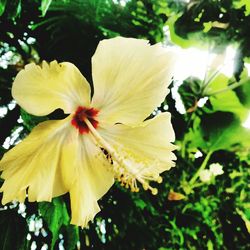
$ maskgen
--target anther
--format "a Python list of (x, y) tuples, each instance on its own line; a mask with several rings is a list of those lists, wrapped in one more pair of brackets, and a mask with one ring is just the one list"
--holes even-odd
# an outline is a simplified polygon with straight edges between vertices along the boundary
[(157, 195), (158, 193), (158, 189), (156, 188), (152, 188), (151, 191), (153, 195)]
[(156, 180), (159, 184), (162, 183), (163, 180), (161, 176), (159, 176)]
[(149, 184), (146, 182), (145, 182), (141, 185), (143, 185), (143, 189), (145, 190), (148, 190), (149, 188)]

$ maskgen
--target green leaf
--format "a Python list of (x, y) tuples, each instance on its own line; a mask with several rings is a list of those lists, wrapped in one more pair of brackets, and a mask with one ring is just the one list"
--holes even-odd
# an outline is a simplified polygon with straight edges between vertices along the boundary
[(138, 199), (134, 201), (136, 206), (137, 207), (141, 209), (142, 211), (147, 205), (143, 200), (139, 199)]
[(44, 121), (48, 120), (49, 119), (45, 116), (35, 116), (30, 114), (25, 111), (26, 110), (21, 109), (21, 116), (23, 120), (23, 124), (26, 126), (29, 131), (30, 131), (38, 124)]
[(51, 5), (52, 1), (53, 0), (42, 0), (40, 10), (41, 8), (42, 14), (43, 18), (46, 14), (50, 5)]
[(240, 101), (246, 108), (250, 109), (250, 80), (248, 76), (248, 73), (246, 69), (244, 69), (240, 77), (242, 82), (243, 80), (244, 82), (245, 83), (241, 85), (234, 90)]
[(244, 11), (245, 16), (246, 16), (250, 15), (250, 1), (248, 0), (238, 0), (233, 2), (235, 8), (238, 9), (243, 8), (241, 7), (245, 6), (245, 13)]
[(202, 117), (200, 123), (195, 130), (190, 136), (191, 140), (191, 146), (195, 147), (199, 147), (210, 151), (214, 151), (223, 149), (233, 151), (236, 149), (233, 146), (243, 145), (249, 147), (250, 145), (250, 135), (249, 130), (243, 127), (241, 121), (235, 114), (228, 112), (215, 112), (215, 113), (204, 115), (206, 116)]
[(8, 0), (0, 0), (0, 16), (4, 13), (7, 1)]
[(206, 33), (211, 30), (212, 26), (212, 22), (210, 21), (209, 22), (205, 22), (203, 23), (204, 29), (202, 30)]
[(64, 242), (65, 249), (70, 250), (75, 250), (77, 243), (79, 240), (79, 227), (72, 225), (70, 225), (65, 228), (65, 233), (64, 237), (65, 243)]
[(173, 16), (172, 16), (168, 19), (167, 24), (169, 28), (170, 35), (171, 41), (175, 44), (180, 46), (183, 48), (187, 48), (194, 47), (202, 49), (208, 49), (209, 45), (204, 39), (204, 37), (202, 37), (202, 33), (196, 32), (191, 33), (189, 34), (185, 34), (186, 36), (187, 37), (183, 38), (176, 33), (175, 27), (175, 23), (179, 18), (182, 15), (178, 14)]
[(201, 89), (201, 85), (202, 83), (200, 79), (194, 77), (190, 77), (185, 80), (184, 80), (182, 85), (178, 88), (178, 91), (184, 104), (186, 110), (192, 109), (192, 108), (196, 106)]
[(8, 2), (8, 16), (14, 20), (18, 17), (20, 17), (21, 12), (22, 8), (22, 4), (21, 0), (13, 0)]
[[(228, 87), (229, 78), (223, 74), (218, 74), (209, 84), (206, 94), (211, 95), (210, 100), (211, 104), (213, 108), (213, 111), (217, 111), (230, 112), (234, 113), (243, 121), (245, 120), (248, 114), (248, 109), (247, 109), (243, 106), (235, 92)], [(217, 94), (212, 94), (214, 93), (219, 93)]]
[(58, 238), (60, 230), (63, 225), (68, 225), (69, 223), (70, 217), (69, 217), (65, 202), (63, 200), (60, 196), (59, 198), (54, 198), (52, 202), (43, 202), (39, 203), (39, 210), (41, 215), (46, 222), (50, 231), (51, 231), (52, 235), (51, 245), (51, 249), (54, 249), (54, 246)]
[[(218, 91), (227, 87), (228, 86), (229, 78), (225, 75), (221, 73), (218, 74), (210, 81), (208, 86), (207, 89), (206, 94), (208, 94), (212, 93), (216, 91)], [(213, 74), (213, 72), (210, 73)]]

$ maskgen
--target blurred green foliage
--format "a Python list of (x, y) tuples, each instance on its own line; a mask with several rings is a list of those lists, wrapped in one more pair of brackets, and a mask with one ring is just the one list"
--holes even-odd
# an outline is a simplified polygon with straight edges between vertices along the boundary
[[(12, 141), (11, 146), (28, 134), (35, 125), (46, 119), (59, 119), (64, 115), (58, 110), (46, 117), (34, 117), (16, 107), (12, 110), (8, 105), (12, 101), (11, 86), (13, 78), (24, 65), (32, 61), (48, 60), (69, 61), (75, 63), (91, 83), (91, 58), (99, 41), (103, 39), (119, 35), (147, 39), (152, 43), (165, 41), (185, 48), (192, 47), (205, 48), (210, 51), (223, 52), (226, 46), (230, 44), (238, 45), (238, 52), (234, 74), (230, 79), (218, 71), (218, 67), (212, 72), (208, 71), (203, 80), (192, 77), (186, 78), (177, 90), (187, 111), (183, 115), (177, 111), (174, 98), (170, 95), (158, 110), (164, 111), (167, 103), (170, 112), (177, 139), (175, 143), (181, 147), (177, 152), (177, 163), (175, 168), (164, 174), (164, 181), (159, 186), (159, 195), (153, 196), (147, 192), (131, 193), (116, 184), (100, 201), (101, 211), (86, 230), (69, 225), (70, 212), (68, 195), (58, 198), (49, 203), (25, 203), (26, 207), (25, 216), (17, 203), (0, 209), (0, 249), (30, 249), (32, 241), (36, 241), (38, 250), (46, 243), (52, 249), (57, 249), (62, 242), (66, 250), (81, 249), (151, 250), (190, 249), (250, 249), (250, 194), (249, 190), (250, 170), (250, 131), (241, 125), (249, 114), (250, 102), (250, 82), (243, 63), (249, 61), (250, 51), (250, 8), (249, 1), (223, 0), (193, 0), (187, 1), (175, 0), (129, 0), (125, 6), (124, 1), (100, 0), (42, 0), (12, 1), (0, 0), (0, 60), (6, 62), (0, 66), (0, 106), (7, 109), (6, 113), (0, 120), (1, 133), (0, 138), (1, 145), (17, 128), (23, 128), (19, 136)], [(202, 170), (207, 169), (210, 163), (218, 163), (223, 166), (224, 174), (212, 178), (208, 183), (200, 181), (199, 176)], [(43, 224), (38, 234), (30, 229), (31, 220), (43, 219)], [(197, 105), (198, 101), (205, 97), (209, 98), (203, 108)], [(170, 36), (166, 39), (165, 27), (168, 27)], [(195, 152), (202, 152), (202, 157), (195, 157)], [(0, 155), (7, 150), (1, 146)]]

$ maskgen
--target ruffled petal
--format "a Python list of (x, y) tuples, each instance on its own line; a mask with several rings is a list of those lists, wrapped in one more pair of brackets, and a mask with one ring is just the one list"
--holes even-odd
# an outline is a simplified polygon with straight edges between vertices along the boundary
[(67, 130), (70, 128), (69, 117), (64, 120), (56, 121), (48, 121), (41, 123), (33, 129), (30, 135), (12, 149), (6, 153), (0, 162), (0, 171), (3, 171), (1, 177), (5, 180), (0, 191), (3, 192), (3, 196), (2, 203), (4, 204), (11, 201), (16, 200), (23, 202), (26, 197), (26, 193), (28, 188), (28, 197), (29, 201), (50, 201), (54, 197), (65, 193), (68, 191), (63, 182), (61, 169), (60, 168), (60, 164), (61, 148), (63, 147), (64, 139), (62, 135), (67, 134)]
[[(124, 184), (130, 186), (132, 191), (137, 191), (137, 186), (134, 181), (136, 180), (147, 187), (150, 181), (160, 181), (159, 174), (169, 169), (175, 165), (174, 161), (176, 158), (172, 152), (177, 147), (170, 143), (173, 142), (175, 138), (174, 131), (171, 124), (171, 117), (169, 113), (163, 113), (150, 120), (145, 121), (141, 126), (135, 127), (131, 127), (127, 125), (119, 124), (114, 125), (111, 127), (100, 128), (99, 132), (104, 140), (110, 144), (115, 150), (118, 157), (113, 154), (117, 159), (113, 158), (114, 164), (113, 162), (114, 169), (117, 169), (116, 177)], [(118, 158), (118, 166), (114, 163)], [(154, 192), (156, 190), (150, 189)]]
[(38, 66), (33, 63), (26, 65), (25, 68), (18, 73), (14, 81), (12, 89), (12, 94), (17, 103), (29, 113), (34, 115), (41, 116), (48, 114), (59, 108), (63, 109), (65, 113), (72, 113), (79, 106), (83, 106), (88, 107), (90, 103), (90, 87), (87, 81), (73, 64), (67, 62), (59, 63), (54, 61), (49, 64), (43, 60), (42, 66)]
[[(96, 214), (100, 211), (97, 201), (99, 199), (108, 191), (113, 184), (114, 180), (114, 175), (109, 169), (109, 165), (102, 153), (101, 149), (96, 146), (93, 142), (91, 135), (87, 135), (79, 138), (79, 144), (77, 156), (75, 160), (71, 161), (73, 166), (79, 166), (74, 168), (76, 170), (75, 174), (77, 177), (73, 184), (70, 188), (70, 194), (71, 206), (72, 218), (71, 223), (83, 227), (87, 226), (88, 222), (93, 219)], [(70, 176), (71, 174), (67, 175)]]
[(109, 170), (110, 166), (103, 155), (101, 149), (94, 144), (93, 139), (90, 134), (81, 135), (70, 123), (72, 116), (70, 116), (64, 120), (56, 121), (47, 121), (40, 124), (34, 128), (29, 136), (8, 152), (4, 156), (0, 163), (0, 171), (4, 171), (1, 177), (5, 180), (0, 190), (3, 194), (2, 204), (5, 204), (11, 201), (16, 200), (24, 202), (27, 192), (29, 201), (51, 201), (52, 198), (63, 194), (69, 191), (71, 201), (72, 219), (71, 223), (83, 227), (87, 225), (89, 221), (93, 219), (95, 215), (99, 210), (97, 200), (101, 198), (109, 189), (113, 185), (114, 179), (113, 173)]
[(92, 106), (100, 110), (98, 117), (99, 121), (112, 124), (119, 122), (120, 123), (129, 124), (133, 125), (141, 122), (152, 113), (154, 109), (162, 103), (169, 91), (167, 87), (170, 84), (173, 70), (174, 57), (173, 53), (168, 50), (163, 48), (160, 44), (150, 46), (146, 40), (142, 40), (130, 38), (117, 37), (109, 40), (104, 40), (100, 42), (92, 59), (92, 71), (94, 86), (94, 95), (92, 101)]

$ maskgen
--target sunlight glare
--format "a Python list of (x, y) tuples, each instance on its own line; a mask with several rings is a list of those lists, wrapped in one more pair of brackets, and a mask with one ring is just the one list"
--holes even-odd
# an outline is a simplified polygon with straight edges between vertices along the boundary
[(233, 75), (235, 61), (235, 57), (237, 53), (237, 49), (231, 45), (226, 48), (224, 53), (220, 54), (210, 53), (206, 50), (204, 50), (193, 48), (184, 49), (177, 47), (172, 48), (177, 54), (180, 59), (176, 64), (175, 79), (183, 81), (184, 80), (191, 76), (196, 77), (202, 80), (204, 79), (207, 70), (215, 71), (220, 70), (220, 72), (224, 74), (229, 77)]
[(203, 79), (205, 75), (206, 70), (208, 63), (209, 57), (209, 53), (206, 51), (204, 51), (194, 48), (183, 49), (176, 47), (176, 51), (180, 60), (179, 59), (176, 65), (175, 79), (178, 80), (182, 81), (186, 79), (190, 76), (196, 77), (200, 79)]
[(235, 66), (235, 59), (237, 52), (236, 48), (230, 45), (230, 46), (227, 47), (225, 53), (225, 57), (224, 64), (222, 68), (221, 73), (225, 74), (226, 76), (231, 77), (233, 74)]

